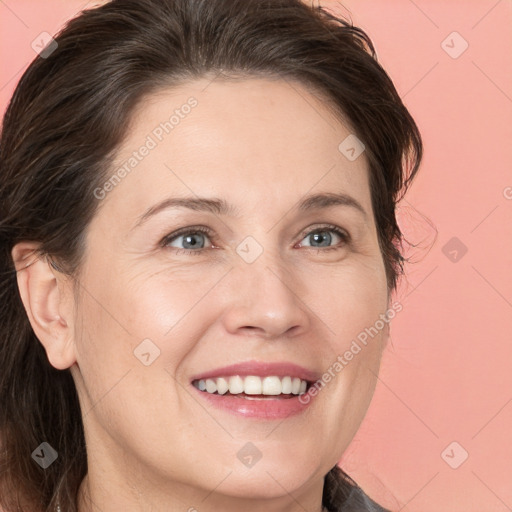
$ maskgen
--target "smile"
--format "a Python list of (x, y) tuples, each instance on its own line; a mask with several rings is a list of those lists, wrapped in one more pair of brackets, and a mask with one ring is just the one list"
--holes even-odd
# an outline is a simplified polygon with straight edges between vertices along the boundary
[(249, 375), (244, 377), (237, 375), (233, 376), (194, 380), (192, 383), (197, 389), (211, 394), (228, 395), (241, 395), (248, 398), (252, 395), (267, 396), (289, 396), (305, 394), (311, 383), (298, 377), (284, 376), (286, 377), (270, 376), (262, 377)]

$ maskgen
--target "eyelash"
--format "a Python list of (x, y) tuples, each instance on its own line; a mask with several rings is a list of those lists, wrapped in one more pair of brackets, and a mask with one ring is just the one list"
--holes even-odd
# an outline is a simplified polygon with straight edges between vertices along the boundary
[[(171, 248), (167, 245), (175, 239), (181, 236), (200, 233), (208, 236), (213, 244), (214, 235), (212, 230), (206, 227), (201, 226), (183, 228), (164, 237), (160, 243), (161, 246), (165, 248), (175, 249), (176, 254), (195, 255), (203, 253), (208, 248), (204, 248), (195, 250), (189, 249)], [(334, 250), (339, 250), (351, 242), (351, 238), (349, 234), (337, 226), (328, 224), (329, 225), (320, 226), (308, 231), (308, 230), (303, 231), (300, 236), (302, 241), (307, 236), (317, 232), (328, 231), (332, 231), (342, 239), (343, 243), (342, 245), (316, 248), (315, 247), (307, 246), (306, 248), (324, 252)]]

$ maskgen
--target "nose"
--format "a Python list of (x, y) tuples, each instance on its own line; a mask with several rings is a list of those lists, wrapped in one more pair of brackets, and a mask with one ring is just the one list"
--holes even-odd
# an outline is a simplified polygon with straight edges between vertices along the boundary
[(226, 330), (232, 334), (248, 334), (270, 339), (286, 336), (295, 336), (309, 328), (311, 319), (311, 312), (304, 301), (307, 300), (305, 285), (299, 278), (290, 271), (290, 267), (274, 258), (268, 257), (264, 253), (254, 262), (250, 264), (243, 261), (238, 261), (231, 273), (228, 281), (223, 285), (227, 287), (224, 292), (229, 296), (224, 312), (223, 319)]

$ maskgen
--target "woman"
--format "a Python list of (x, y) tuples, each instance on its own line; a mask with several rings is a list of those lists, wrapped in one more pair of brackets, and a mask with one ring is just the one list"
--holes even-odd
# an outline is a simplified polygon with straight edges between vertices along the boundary
[(401, 305), (390, 301), (403, 265), (395, 208), (418, 169), (422, 153), (421, 135), (386, 73), (377, 62), (371, 41), (361, 29), (298, 0), (116, 0), (73, 19), (23, 74), (3, 120), (0, 163), (1, 311), (0, 436), (3, 448), (0, 482), (0, 506), (6, 511), (224, 510), (383, 511), (336, 465), (356, 432), (371, 400), (390, 321)]

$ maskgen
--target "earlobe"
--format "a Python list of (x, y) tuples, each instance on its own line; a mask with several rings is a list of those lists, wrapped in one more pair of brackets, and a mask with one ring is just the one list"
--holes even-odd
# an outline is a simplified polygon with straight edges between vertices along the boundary
[(60, 284), (56, 272), (47, 257), (41, 256), (37, 253), (38, 244), (31, 242), (19, 242), (12, 250), (11, 254), (16, 268), (18, 288), (28, 317), (35, 334), (45, 348), (49, 362), (57, 369), (66, 369), (73, 365), (76, 361), (74, 346), (72, 318), (72, 305), (69, 301), (73, 295), (66, 292), (62, 278)]

